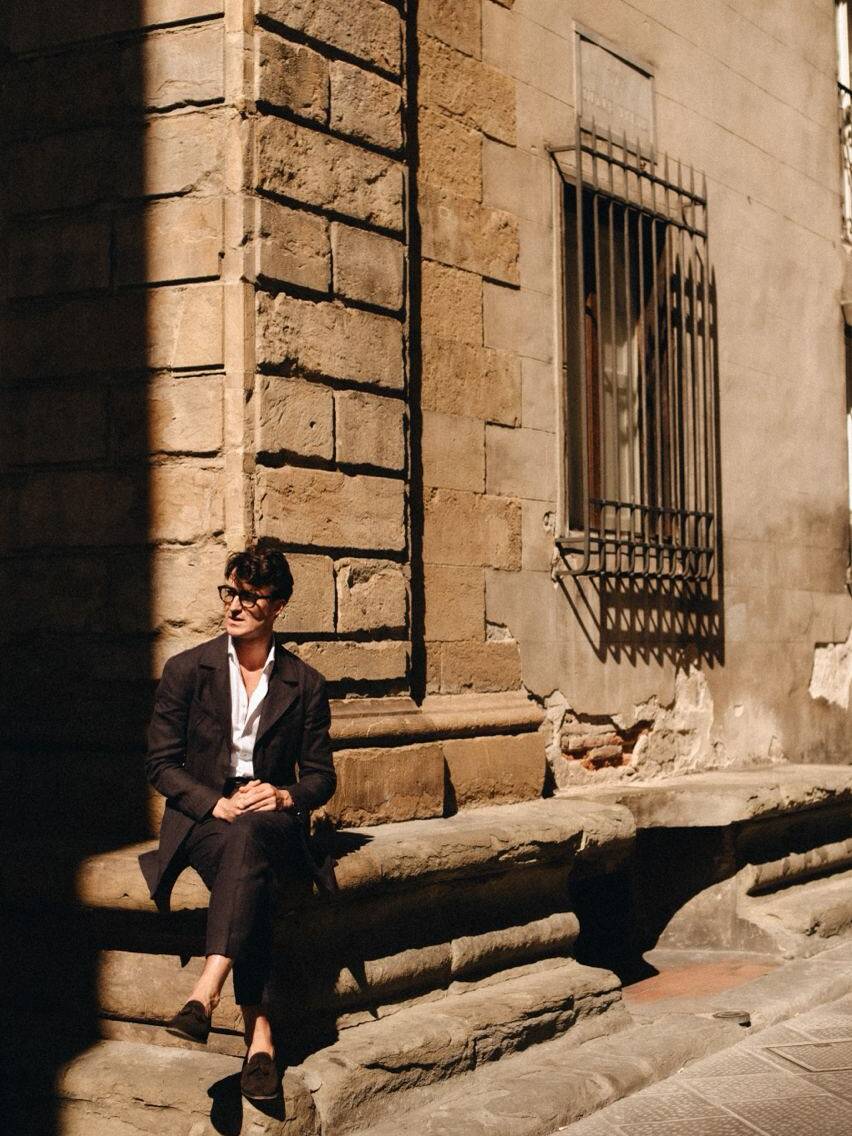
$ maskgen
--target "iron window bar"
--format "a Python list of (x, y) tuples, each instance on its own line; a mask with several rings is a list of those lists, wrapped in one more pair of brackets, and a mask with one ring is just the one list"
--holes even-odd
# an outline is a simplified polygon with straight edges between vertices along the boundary
[(837, 84), (838, 96), (839, 128), (841, 155), (841, 168), (843, 192), (842, 233), (844, 241), (852, 244), (852, 90), (839, 80)]
[(649, 150), (647, 144), (608, 132), (578, 117), (573, 144), (549, 148), (559, 179), (563, 208), (559, 260), (561, 295), (563, 458), (559, 545), (568, 575), (710, 584), (716, 571), (717, 509), (713, 319), (708, 250), (706, 176), (699, 180), (694, 169)]

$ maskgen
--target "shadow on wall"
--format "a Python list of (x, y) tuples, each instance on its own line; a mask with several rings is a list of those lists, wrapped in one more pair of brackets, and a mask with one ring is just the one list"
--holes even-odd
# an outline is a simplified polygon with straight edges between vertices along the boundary
[[(719, 408), (717, 290), (711, 267), (709, 293), (709, 373), (707, 377), (713, 412), (705, 418), (710, 428), (702, 433), (704, 439), (694, 450), (706, 449), (714, 502), (713, 574), (710, 580), (655, 579), (640, 572), (578, 576), (556, 570), (560, 587), (583, 633), (600, 661), (661, 664), (667, 661), (679, 666), (691, 663), (704, 666), (725, 665), (724, 604), (724, 569), (720, 414)], [(679, 440), (673, 460), (684, 487), (691, 477), (683, 462), (684, 443)], [(685, 407), (683, 379), (675, 393), (675, 403)], [(673, 549), (677, 547), (675, 524), (669, 540)], [(677, 281), (673, 278), (672, 293), (680, 291)], [(672, 564), (678, 557), (674, 550), (669, 555)]]
[(53, 1089), (59, 1068), (98, 1038), (96, 951), (75, 901), (75, 876), (81, 858), (148, 836), (141, 754), (151, 695), (151, 672), (146, 309), (143, 224), (138, 202), (145, 192), (139, 38), (133, 3), (122, 3), (103, 26), (104, 5), (34, 4), (19, 0), (5, 4), (0, 37), (5, 132), (2, 244), (6, 280), (0, 377), (2, 388), (2, 589), (4, 854), (3, 858), (5, 1022), (1, 1034), (8, 1099), (2, 1106), (4, 1132), (49, 1135), (60, 1130)]

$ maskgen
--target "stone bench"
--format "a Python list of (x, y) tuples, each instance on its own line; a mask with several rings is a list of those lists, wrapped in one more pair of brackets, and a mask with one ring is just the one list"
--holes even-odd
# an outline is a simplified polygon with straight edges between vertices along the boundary
[[(313, 896), (304, 886), (285, 886), (278, 905), (273, 999), (283, 1008), (297, 1002), (311, 1029), (350, 1026), (459, 984), (475, 984), (503, 971), (570, 955), (579, 930), (570, 902), (568, 881), (615, 871), (631, 853), (634, 823), (625, 807), (551, 799), (470, 810), (451, 817), (342, 831), (334, 835), (340, 893), (331, 899)], [(150, 845), (139, 845), (94, 857), (80, 865), (76, 889), (101, 952), (100, 994), (103, 1011), (113, 1019), (164, 1022), (191, 984), (191, 974), (181, 975), (174, 953), (202, 954), (207, 890), (192, 870), (185, 871), (174, 892), (174, 912), (164, 917), (155, 913), (135, 858)], [(225, 1032), (239, 1030), (239, 1015), (231, 997), (224, 997), (217, 1012), (216, 1026)]]
[(638, 831), (631, 875), (631, 926), (623, 931), (634, 937), (634, 954), (655, 945), (677, 948), (708, 947), (775, 952), (786, 956), (811, 954), (852, 933), (852, 901), (846, 901), (847, 879), (852, 858), (852, 769), (846, 766), (780, 764), (759, 768), (713, 771), (657, 781), (629, 782), (560, 791), (559, 799), (623, 806), (631, 811)]

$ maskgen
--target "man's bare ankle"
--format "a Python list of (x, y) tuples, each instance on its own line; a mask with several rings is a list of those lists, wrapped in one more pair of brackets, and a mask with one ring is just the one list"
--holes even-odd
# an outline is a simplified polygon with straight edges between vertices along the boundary
[(218, 1005), (221, 997), (217, 994), (206, 991), (196, 992), (191, 995), (190, 1000), (194, 1000), (200, 1002), (204, 1007), (207, 1014), (211, 1015)]

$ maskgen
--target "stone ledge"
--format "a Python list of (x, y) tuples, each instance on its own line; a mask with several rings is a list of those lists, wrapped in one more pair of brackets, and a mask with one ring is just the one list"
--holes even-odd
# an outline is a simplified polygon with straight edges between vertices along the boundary
[(520, 691), (483, 694), (429, 696), (419, 705), (409, 698), (359, 699), (343, 700), (332, 703), (332, 740), (338, 748), (374, 744), (382, 742), (392, 745), (423, 739), (464, 737), (537, 730), (545, 717), (539, 705)]
[[(511, 972), (484, 988), (446, 995), (438, 1000), (345, 1032), (337, 1040), (288, 1068), (284, 1080), (284, 1108), (261, 1112), (243, 1103), (243, 1131), (291, 1136), (314, 1136), (321, 1131), (336, 1136), (395, 1107), (400, 1091), (424, 1088), (570, 1030), (585, 1039), (612, 1033), (629, 1025), (616, 976), (607, 970), (583, 966), (571, 960), (554, 960), (551, 967), (529, 973)], [(116, 1119), (150, 1133), (223, 1131), (211, 1112), (211, 1095), (223, 1118), (222, 1106), (239, 1104), (236, 1076), (240, 1059), (223, 1054), (122, 1040), (102, 1041), (69, 1063), (60, 1077), (57, 1094), (65, 1123), (75, 1131), (104, 1131)]]
[[(447, 818), (392, 823), (373, 828), (348, 829), (333, 836), (341, 899), (474, 876), (480, 877), (556, 863), (594, 871), (622, 861), (631, 849), (636, 827), (627, 808), (580, 800), (559, 800), (551, 798), (511, 805), (482, 807)], [(154, 910), (135, 858), (154, 844), (146, 842), (85, 860), (77, 873), (77, 892), (80, 902), (88, 908), (146, 911)], [(173, 895), (173, 911), (206, 909), (208, 897), (201, 879), (187, 870), (179, 880)], [(305, 896), (293, 896), (296, 906), (304, 906)]]
[(852, 768), (832, 765), (779, 765), (754, 769), (713, 771), (660, 780), (564, 789), (555, 794), (557, 799), (623, 806), (630, 810), (638, 829), (663, 828), (723, 827), (734, 823), (799, 812), (805, 810), (852, 802)]

